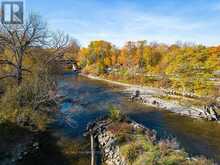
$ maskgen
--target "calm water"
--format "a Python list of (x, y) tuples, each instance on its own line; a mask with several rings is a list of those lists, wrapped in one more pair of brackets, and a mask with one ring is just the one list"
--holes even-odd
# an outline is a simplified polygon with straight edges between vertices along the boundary
[(116, 86), (99, 81), (92, 80), (80, 76), (76, 76), (69, 74), (65, 74), (64, 78), (59, 83), (60, 93), (66, 95), (74, 101), (74, 104), (67, 101), (61, 105), (61, 109), (71, 121), (71, 124), (67, 124), (63, 119), (58, 120), (56, 124), (56, 129), (64, 135), (73, 138), (83, 138), (82, 135), (86, 128), (87, 123), (97, 118), (106, 114), (109, 105), (116, 105), (126, 114), (131, 118), (149, 128), (155, 129), (158, 133), (158, 136), (162, 138), (167, 137), (176, 137), (177, 140), (184, 149), (192, 155), (204, 155), (215, 160), (220, 164), (220, 124), (204, 121), (191, 119), (175, 115), (175, 114), (149, 107), (136, 103), (129, 102), (126, 95), (122, 91), (122, 87)]

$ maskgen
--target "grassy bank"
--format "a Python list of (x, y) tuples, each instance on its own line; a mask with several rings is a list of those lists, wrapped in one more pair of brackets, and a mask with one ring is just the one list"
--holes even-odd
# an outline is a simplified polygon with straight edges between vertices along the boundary
[(189, 156), (183, 149), (179, 149), (176, 141), (174, 140), (163, 139), (159, 141), (155, 142), (153, 138), (149, 135), (147, 136), (143, 129), (139, 128), (135, 130), (128, 124), (126, 123), (116, 123), (111, 126), (111, 130), (117, 138), (118, 144), (120, 148), (120, 152), (122, 156), (126, 159), (129, 164), (136, 165), (148, 164), (169, 165), (179, 164), (200, 165), (210, 165), (214, 164), (213, 161), (207, 160), (207, 159), (203, 157), (191, 158)]
[(216, 164), (211, 160), (209, 160), (202, 156), (200, 157), (190, 157), (183, 149), (179, 147), (178, 142), (174, 139), (158, 139), (155, 132), (144, 127), (135, 122), (128, 120), (122, 115), (120, 113), (116, 108), (111, 108), (109, 118), (108, 120), (111, 120), (110, 124), (106, 128), (106, 132), (111, 132), (107, 134), (112, 136), (116, 142), (111, 144), (119, 146), (119, 151), (122, 158), (126, 160), (127, 164), (132, 165), (143, 165), (147, 164), (152, 165), (156, 164), (159, 165), (174, 165), (178, 164), (185, 165), (211, 165)]

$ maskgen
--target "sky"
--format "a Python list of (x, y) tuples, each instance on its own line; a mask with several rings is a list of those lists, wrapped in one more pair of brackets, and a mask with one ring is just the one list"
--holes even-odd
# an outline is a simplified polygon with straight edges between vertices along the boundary
[(59, 30), (67, 33), (74, 38), (83, 46), (87, 46), (90, 41), (97, 40), (105, 40), (111, 42), (120, 48), (127, 41), (147, 40), (149, 42), (157, 42), (171, 44), (180, 41), (208, 45), (220, 45), (220, 0), (25, 0), (26, 13), (33, 12), (39, 14), (47, 21), (49, 28), (55, 31)]

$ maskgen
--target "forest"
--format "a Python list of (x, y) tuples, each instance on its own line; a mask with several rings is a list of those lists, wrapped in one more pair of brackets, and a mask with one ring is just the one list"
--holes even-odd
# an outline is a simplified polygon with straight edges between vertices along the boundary
[(93, 41), (85, 48), (81, 48), (79, 54), (76, 58), (77, 62), (84, 72), (99, 75), (107, 75), (109, 79), (119, 80), (136, 84), (141, 84), (143, 85), (175, 90), (181, 93), (188, 93), (189, 95), (202, 96), (213, 96), (215, 97), (220, 94), (219, 89), (219, 80), (220, 58), (220, 46), (210, 47), (188, 43), (178, 42), (175, 44), (170, 45), (157, 43), (149, 43), (146, 41), (139, 41), (135, 42), (131, 41), (127, 42), (122, 48), (118, 48), (111, 43), (106, 41)]

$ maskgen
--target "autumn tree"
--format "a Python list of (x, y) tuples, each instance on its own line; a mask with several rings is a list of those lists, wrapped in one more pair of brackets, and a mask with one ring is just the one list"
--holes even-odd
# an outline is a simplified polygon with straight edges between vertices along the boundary
[(136, 48), (136, 43), (131, 41), (128, 41), (123, 47), (121, 50), (121, 63), (125, 66), (131, 67), (134, 63), (134, 59), (136, 54), (137, 46)]
[(136, 60), (138, 62), (136, 62), (139, 68), (143, 69), (145, 65), (144, 54), (144, 48), (146, 47), (147, 43), (147, 41), (143, 40), (145, 41), (138, 41), (137, 44)]
[(112, 53), (111, 57), (112, 65), (117, 66), (119, 63), (120, 49), (119, 49), (115, 46), (113, 44), (112, 48), (111, 53), (112, 51), (111, 55)]
[(95, 66), (93, 67), (94, 68), (90, 67), (90, 70), (95, 70), (99, 73), (103, 73), (105, 72), (105, 68), (112, 66), (113, 62), (113, 53), (115, 53), (115, 51), (113, 48), (112, 44), (108, 42), (100, 40), (101, 41), (93, 41), (89, 44), (88, 48), (83, 48), (80, 52), (80, 57), (78, 57), (82, 60), (81, 65), (87, 66)]
[(220, 47), (207, 47), (202, 45), (198, 45), (190, 43), (178, 42), (172, 45), (157, 43), (148, 43), (145, 41), (139, 41), (135, 42), (131, 41), (127, 42), (121, 49), (118, 49), (108, 42), (104, 41), (94, 41), (87, 47), (80, 50), (79, 58), (80, 63), (83, 63), (85, 68), (98, 68), (101, 66), (102, 70), (106, 66), (117, 67), (117, 73), (114, 72), (117, 76), (127, 80), (133, 80), (139, 78), (142, 82), (146, 83), (147, 81), (158, 87), (173, 88), (182, 93), (193, 93), (197, 95), (210, 95), (216, 88), (215, 82), (217, 77), (216, 73), (220, 70)]

